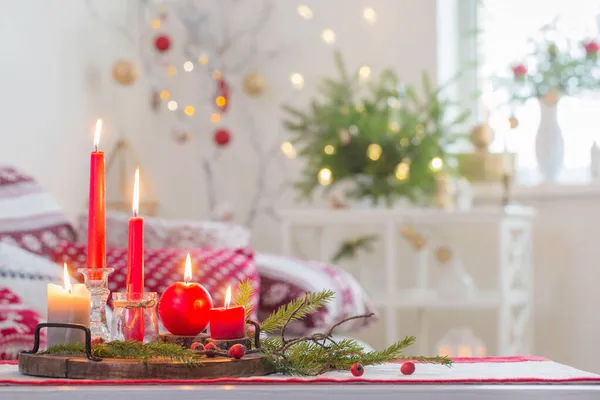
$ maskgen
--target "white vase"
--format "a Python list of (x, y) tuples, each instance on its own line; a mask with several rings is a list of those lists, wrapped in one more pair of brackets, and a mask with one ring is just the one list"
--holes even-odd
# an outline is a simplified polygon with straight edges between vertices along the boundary
[(557, 102), (549, 103), (540, 100), (540, 107), (541, 113), (540, 118), (540, 122), (536, 138), (536, 157), (539, 169), (544, 181), (551, 182), (555, 182), (564, 165), (564, 142), (561, 129), (558, 123)]

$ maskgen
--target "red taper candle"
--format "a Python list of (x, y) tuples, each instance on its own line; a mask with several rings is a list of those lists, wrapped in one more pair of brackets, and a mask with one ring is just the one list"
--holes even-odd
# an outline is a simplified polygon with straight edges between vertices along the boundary
[(104, 153), (98, 150), (100, 135), (102, 127), (102, 120), (98, 119), (96, 125), (94, 141), (94, 151), (91, 152), (90, 163), (90, 185), (89, 196), (88, 219), (88, 235), (87, 268), (106, 268), (106, 262), (105, 252), (106, 234), (105, 209), (105, 160)]
[[(140, 300), (144, 290), (144, 253), (143, 242), (143, 218), (138, 216), (139, 210), (139, 167), (135, 174), (134, 190), (132, 206), (133, 216), (129, 221), (128, 242), (128, 257), (126, 287), (126, 292), (130, 301), (135, 301)], [(143, 341), (144, 335), (144, 328), (143, 313), (139, 310), (132, 309), (132, 315), (128, 318), (129, 334), (126, 334), (126, 340), (132, 340)]]

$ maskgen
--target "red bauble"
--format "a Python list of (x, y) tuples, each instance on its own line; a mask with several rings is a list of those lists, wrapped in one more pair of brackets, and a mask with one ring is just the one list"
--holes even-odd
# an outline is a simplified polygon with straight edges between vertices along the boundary
[(415, 364), (412, 362), (408, 361), (408, 362), (403, 363), (401, 367), (401, 373), (405, 375), (411, 375), (414, 373), (415, 369)]
[(584, 44), (586, 55), (591, 56), (597, 55), (597, 54), (600, 50), (600, 46), (597, 42), (592, 40)]
[(358, 377), (363, 375), (364, 373), (364, 368), (362, 364), (360, 363), (355, 363), (352, 365), (350, 370), (353, 376), (357, 376)]
[(241, 344), (234, 344), (229, 350), (229, 356), (235, 359), (240, 359), (244, 356), (245, 352), (245, 347)]
[(214, 142), (219, 146), (225, 146), (229, 143), (231, 139), (231, 135), (229, 131), (225, 129), (219, 129), (215, 131), (214, 136)]
[(203, 331), (208, 326), (210, 309), (213, 307), (212, 299), (208, 291), (201, 285), (197, 283), (192, 283), (176, 282), (168, 287), (162, 294), (158, 307), (158, 312), (165, 328), (171, 333), (175, 335), (188, 336), (195, 336)]
[(522, 64), (519, 64), (512, 67), (512, 69), (513, 73), (516, 78), (520, 78), (526, 75), (527, 74), (527, 70), (526, 66)]
[[(218, 346), (213, 342), (211, 342), (205, 345), (205, 351), (211, 351), (218, 350)], [(212, 358), (216, 357), (216, 354), (212, 353), (214, 354), (207, 353), (209, 354), (206, 354), (207, 357)]]
[(171, 39), (166, 35), (158, 35), (155, 39), (155, 40), (154, 44), (156, 49), (160, 52), (163, 52), (168, 51), (171, 45)]

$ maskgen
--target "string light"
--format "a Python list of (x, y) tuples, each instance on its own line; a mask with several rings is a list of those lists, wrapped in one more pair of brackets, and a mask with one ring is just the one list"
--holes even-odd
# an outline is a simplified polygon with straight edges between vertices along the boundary
[(178, 106), (178, 103), (176, 101), (172, 100), (168, 102), (167, 106), (170, 111), (174, 111), (177, 110)]
[(192, 106), (191, 105), (187, 105), (184, 109), (184, 113), (188, 116), (193, 116), (195, 113), (195, 108)]
[(407, 161), (401, 161), (397, 166), (395, 170), (395, 175), (397, 180), (402, 181), (407, 179), (409, 175), (410, 165)]
[(186, 61), (183, 65), (183, 69), (187, 72), (189, 72), (193, 71), (194, 67), (194, 64), (190, 61)]
[(329, 145), (329, 144), (325, 146), (324, 149), (325, 154), (330, 155), (336, 154), (335, 153), (335, 147), (333, 145)]
[(439, 157), (434, 157), (431, 161), (429, 166), (431, 170), (431, 171), (436, 172), (440, 171), (443, 167), (443, 160)]
[(167, 70), (168, 75), (173, 76), (175, 76), (177, 73), (177, 68), (174, 66), (169, 66)]
[(153, 19), (151, 25), (152, 28), (156, 30), (160, 29), (161, 27), (161, 23), (160, 19)]
[(332, 29), (328, 28), (326, 29), (324, 29), (321, 34), (321, 37), (324, 42), (328, 44), (332, 44), (334, 43), (336, 38), (335, 33)]
[(405, 137), (400, 139), (400, 145), (403, 147), (407, 147), (409, 145), (410, 141), (407, 137)]
[(292, 85), (294, 88), (299, 90), (303, 88), (304, 84), (304, 80), (303, 76), (299, 73), (292, 73), (290, 76), (290, 81)]
[(297, 11), (299, 15), (303, 18), (308, 20), (313, 18), (313, 11), (308, 6), (304, 4), (301, 4), (297, 6)]
[(423, 124), (418, 124), (415, 128), (415, 134), (418, 141), (419, 139), (419, 141), (423, 138), (425, 134), (424, 132), (424, 128)]
[(219, 107), (223, 107), (226, 105), (227, 101), (225, 97), (223, 96), (218, 96), (215, 100), (215, 104)]
[(357, 135), (359, 132), (359, 130), (357, 126), (355, 125), (351, 125), (348, 129), (349, 133), (352, 135)]
[(330, 169), (326, 168), (323, 168), (319, 171), (318, 176), (318, 181), (322, 186), (326, 186), (330, 184), (332, 180), (332, 173)]
[(283, 141), (285, 142), (282, 142), (280, 147), (282, 152), (287, 158), (292, 159), (296, 158), (297, 153), (292, 143), (288, 141)]
[(357, 104), (356, 103), (355, 110), (359, 112), (363, 112), (365, 109), (365, 107), (363, 103), (362, 102)]
[(389, 128), (391, 131), (396, 133), (400, 131), (400, 124), (398, 122), (394, 121), (393, 121), (389, 123)]
[(199, 64), (204, 65), (208, 64), (208, 60), (209, 60), (207, 55), (203, 54), (198, 57), (198, 60)]
[(219, 123), (221, 119), (221, 117), (219, 113), (212, 113), (210, 117), (211, 122), (217, 124), (215, 123)]
[(359, 68), (359, 76), (362, 81), (364, 81), (368, 80), (371, 74), (371, 69), (369, 66), (365, 65), (364, 65)]
[(160, 98), (163, 100), (169, 100), (171, 95), (170, 96), (170, 92), (168, 90), (164, 89), (165, 90), (161, 90), (160, 94)]
[(366, 21), (371, 24), (375, 23), (376, 21), (377, 16), (375, 10), (372, 8), (368, 7), (363, 10), (363, 16), (365, 20)]
[(222, 74), (220, 70), (216, 69), (212, 72), (212, 78), (215, 80), (220, 80), (222, 78)]
[(368, 146), (367, 151), (367, 157), (372, 160), (375, 161), (379, 160), (379, 157), (380, 159), (382, 153), (382, 149), (380, 145), (375, 143), (373, 143)]

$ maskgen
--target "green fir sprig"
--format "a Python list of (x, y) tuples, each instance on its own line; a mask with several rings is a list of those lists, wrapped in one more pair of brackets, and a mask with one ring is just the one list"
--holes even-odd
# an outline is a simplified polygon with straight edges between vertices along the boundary
[[(151, 360), (158, 359), (164, 359), (182, 363), (190, 366), (201, 365), (196, 353), (177, 344), (155, 342), (149, 343), (142, 343), (135, 341), (113, 341), (106, 343), (92, 344), (92, 355), (101, 358), (120, 358), (133, 359), (143, 363), (147, 363)], [(85, 355), (85, 348), (83, 344), (64, 344), (53, 346), (40, 354), (65, 355)]]
[(234, 299), (234, 304), (241, 305), (245, 307), (245, 316), (246, 320), (250, 317), (253, 307), (252, 303), (252, 299), (255, 293), (255, 290), (252, 284), (251, 280), (248, 280), (241, 282), (237, 285), (237, 289), (238, 289), (236, 297)]
[(294, 300), (287, 304), (280, 307), (269, 316), (261, 322), (260, 327), (262, 332), (269, 333), (280, 331), (288, 324), (294, 321), (303, 319), (307, 315), (316, 312), (323, 307), (336, 296), (332, 290), (324, 290), (317, 293), (308, 293), (304, 296)]

